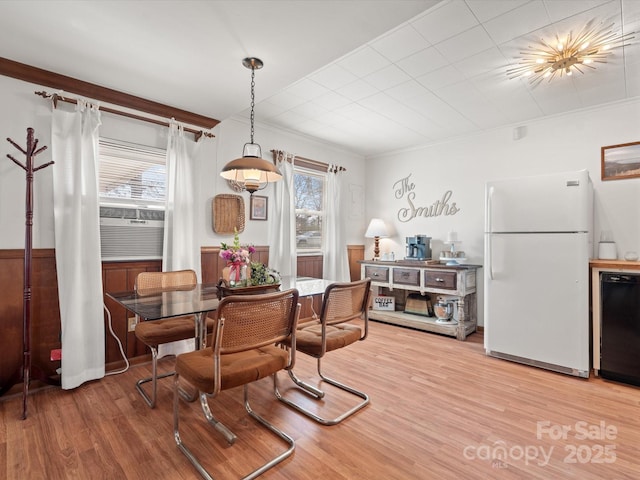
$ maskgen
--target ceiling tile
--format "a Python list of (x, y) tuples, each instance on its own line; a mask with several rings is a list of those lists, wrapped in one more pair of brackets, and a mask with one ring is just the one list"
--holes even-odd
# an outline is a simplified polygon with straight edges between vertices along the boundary
[(576, 91), (574, 83), (568, 78), (554, 79), (550, 83), (544, 82), (531, 91), (532, 95), (541, 109), (544, 115), (555, 115), (565, 111), (579, 109), (583, 107), (580, 97)]
[(413, 99), (411, 107), (419, 111), (424, 115), (440, 125), (444, 125), (450, 123), (457, 124), (461, 121), (464, 121), (464, 117), (456, 109), (434, 94), (429, 92)]
[(530, 0), (511, 0), (507, 1), (503, 0), (466, 0), (467, 5), (480, 22), (485, 22), (527, 3)]
[(411, 80), (384, 91), (385, 93), (391, 97), (401, 102), (406, 103), (419, 96), (423, 95), (429, 91), (426, 88), (415, 80)]
[(296, 128), (299, 124), (308, 120), (308, 119), (303, 116), (292, 111), (287, 111), (277, 116), (272, 118), (272, 121), (282, 126)]
[(327, 88), (310, 79), (302, 79), (291, 86), (287, 89), (287, 93), (294, 95), (306, 100), (310, 100), (320, 96), (328, 92)]
[(416, 80), (430, 90), (434, 91), (450, 84), (459, 82), (464, 77), (452, 64), (425, 75), (418, 77)]
[(326, 67), (311, 75), (309, 78), (315, 81), (319, 84), (331, 90), (336, 90), (356, 80), (358, 76), (356, 76), (344, 68), (336, 64), (331, 64)]
[(362, 80), (357, 80), (337, 90), (337, 93), (353, 101), (357, 101), (361, 99), (374, 94), (378, 92), (379, 90), (370, 84)]
[(395, 65), (391, 65), (364, 77), (365, 81), (379, 90), (384, 90), (405, 82), (411, 78), (406, 73)]
[(507, 60), (499, 49), (494, 47), (488, 49), (455, 63), (455, 68), (468, 78), (472, 78), (479, 75), (490, 72), (496, 72), (502, 69), (506, 70), (506, 66), (509, 64)]
[[(581, 0), (577, 2), (573, 0), (554, 0), (552, 1), (546, 0), (544, 1), (547, 11), (548, 9), (550, 20), (553, 22), (557, 22), (561, 20), (572, 16), (582, 12), (591, 10), (606, 4), (617, 3), (620, 1), (611, 2), (611, 0)], [(615, 8), (620, 7), (617, 4)]]
[(370, 46), (366, 46), (360, 49), (338, 61), (337, 64), (354, 75), (361, 78), (385, 67), (390, 65), (390, 61)]
[(307, 121), (302, 121), (295, 126), (296, 130), (309, 135), (314, 135), (319, 134), (324, 131), (327, 127), (327, 125), (323, 123), (313, 120), (305, 120)]
[(401, 60), (397, 62), (398, 67), (414, 78), (436, 70), (446, 65), (448, 61), (435, 47), (429, 47)]
[[(293, 94), (288, 91), (290, 90), (286, 90), (279, 93), (268, 98), (267, 101), (273, 104), (279, 105), (287, 110), (306, 102), (305, 99)], [(256, 107), (256, 112), (258, 109)]]
[(312, 100), (312, 103), (317, 103), (321, 106), (328, 110), (331, 110), (345, 105), (351, 102), (350, 99), (336, 92), (332, 92), (330, 91)]
[(366, 121), (368, 116), (371, 114), (370, 110), (358, 104), (354, 103), (344, 107), (338, 108), (335, 112), (341, 115), (347, 119), (355, 122)]
[(346, 120), (344, 116), (334, 111), (329, 112), (319, 115), (316, 119), (317, 121), (325, 125), (331, 126), (332, 125), (337, 125)]
[(494, 47), (494, 43), (481, 26), (477, 26), (437, 44), (435, 47), (441, 54), (451, 62), (455, 62), (471, 56), (488, 49)]
[(326, 108), (317, 103), (311, 102), (307, 102), (291, 109), (290, 111), (304, 116), (308, 118), (311, 118), (319, 116), (327, 112)]
[[(542, 115), (542, 111), (536, 102), (534, 98), (529, 92), (523, 80), (517, 80), (505, 78), (498, 79), (488, 76), (476, 77), (472, 80), (474, 88), (482, 94), (496, 109), (500, 111), (508, 118), (511, 123), (518, 123), (540, 117)], [(512, 107), (517, 104), (517, 108)]]
[(434, 45), (473, 27), (477, 26), (479, 23), (464, 1), (460, 0), (453, 0), (448, 2), (443, 2), (437, 5), (427, 13), (418, 17), (410, 23), (421, 35)]
[[(266, 100), (256, 104), (255, 111), (255, 115), (256, 119), (263, 119), (279, 115), (288, 109), (288, 107), (282, 104), (277, 102), (276, 103)], [(247, 117), (248, 119), (248, 112)]]
[(501, 44), (513, 39), (530, 33), (543, 27), (549, 23), (549, 19), (544, 5), (542, 0), (535, 0), (484, 23), (484, 28), (496, 44)]
[(397, 61), (416, 52), (426, 48), (430, 46), (426, 39), (418, 33), (415, 29), (408, 25), (405, 25), (376, 40), (371, 43), (371, 47), (388, 59), (393, 62)]

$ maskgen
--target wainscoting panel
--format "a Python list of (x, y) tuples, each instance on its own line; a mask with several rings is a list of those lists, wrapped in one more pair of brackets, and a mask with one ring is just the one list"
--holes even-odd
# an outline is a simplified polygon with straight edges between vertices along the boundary
[[(53, 249), (34, 249), (32, 254), (31, 319), (31, 362), (49, 376), (55, 375), (56, 369), (60, 367), (60, 361), (50, 361), (51, 350), (60, 348), (60, 317), (57, 292), (57, 282), (55, 264), (55, 254)], [(0, 359), (0, 385), (7, 386), (12, 376), (22, 368), (23, 358), (23, 311), (24, 289), (24, 249), (19, 249), (0, 250), (0, 313), (0, 348), (2, 352)]]
[[(58, 300), (54, 249), (35, 249), (33, 253), (31, 341), (32, 361), (48, 375), (54, 375), (61, 361), (50, 361), (51, 350), (61, 348), (61, 327)], [(0, 290), (2, 294), (0, 304), (0, 346), (2, 353), (0, 360), (0, 386), (5, 385), (22, 365), (23, 282), (24, 264), (24, 251), (20, 249), (0, 250)], [(145, 271), (161, 271), (161, 260), (133, 261), (102, 263), (103, 287), (105, 292), (132, 291), (138, 274)], [(131, 363), (139, 363), (150, 359), (150, 355), (143, 343), (137, 341), (133, 332), (127, 332), (128, 319), (132, 314), (105, 296), (104, 302), (111, 315), (111, 327), (122, 344), (126, 356)], [(201, 250), (202, 281), (206, 283), (217, 283), (226, 264), (219, 256), (220, 247), (203, 246)], [(105, 311), (105, 357), (107, 371), (124, 367), (124, 361), (117, 342), (110, 333), (108, 316)], [(322, 278), (322, 255), (298, 256), (298, 276)], [(364, 246), (353, 245), (348, 247), (351, 275), (352, 279), (359, 278), (359, 265), (356, 261), (363, 258)], [(301, 318), (305, 318), (320, 310), (321, 295), (302, 302)], [(257, 246), (251, 260), (269, 264), (269, 246)]]

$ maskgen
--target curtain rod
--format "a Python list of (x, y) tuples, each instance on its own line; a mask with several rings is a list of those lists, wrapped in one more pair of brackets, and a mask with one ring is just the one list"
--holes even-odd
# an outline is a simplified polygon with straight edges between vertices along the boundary
[(277, 155), (281, 153), (285, 155), (285, 160), (290, 161), (287, 156), (291, 155), (292, 159), (300, 161), (303, 164), (309, 164), (306, 166), (311, 166), (320, 167), (331, 173), (336, 173), (342, 171), (346, 171), (346, 168), (338, 165), (332, 164), (328, 164), (324, 162), (319, 161), (291, 154), (282, 150), (274, 150), (276, 149), (270, 151), (274, 154), (274, 161)]
[[(98, 110), (110, 113), (158, 125), (169, 127), (170, 125), (168, 122), (147, 117), (127, 112), (126, 111), (113, 109), (108, 107), (100, 106)], [(77, 104), (77, 99), (65, 97), (56, 93), (50, 94), (45, 91), (36, 91), (35, 94), (44, 98), (52, 98), (54, 108), (57, 108), (57, 102), (60, 101), (73, 104)], [(184, 127), (184, 130), (194, 134), (195, 140), (197, 143), (201, 137), (204, 136), (208, 138), (215, 138), (214, 134), (200, 130)]]

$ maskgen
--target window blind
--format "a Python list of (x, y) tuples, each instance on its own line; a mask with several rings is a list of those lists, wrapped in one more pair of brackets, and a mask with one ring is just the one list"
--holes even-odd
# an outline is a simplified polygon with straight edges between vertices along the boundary
[(99, 193), (101, 203), (108, 203), (113, 200), (142, 205), (164, 205), (166, 194), (166, 151), (162, 149), (105, 138), (100, 138), (99, 143)]

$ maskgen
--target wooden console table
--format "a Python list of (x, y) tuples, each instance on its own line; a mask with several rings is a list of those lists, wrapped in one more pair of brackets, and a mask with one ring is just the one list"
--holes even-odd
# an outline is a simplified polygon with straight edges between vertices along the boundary
[[(476, 273), (479, 265), (454, 265), (432, 264), (422, 261), (401, 260), (396, 262), (376, 261), (360, 261), (362, 278), (368, 277), (372, 279), (373, 295), (392, 295), (395, 299), (395, 311), (378, 310), (372, 309), (368, 312), (370, 319), (456, 337), (459, 340), (465, 340), (467, 335), (477, 331)], [(434, 305), (439, 299), (455, 301), (454, 318), (458, 323), (439, 323), (436, 318), (404, 312), (407, 295), (412, 292), (418, 292), (423, 295), (429, 294)]]

